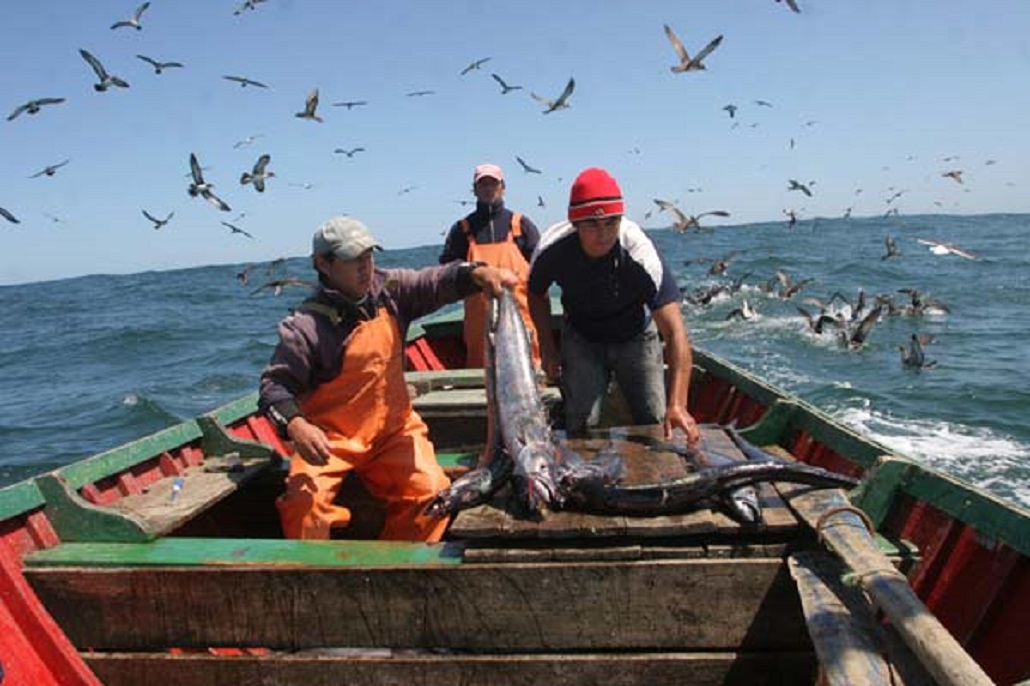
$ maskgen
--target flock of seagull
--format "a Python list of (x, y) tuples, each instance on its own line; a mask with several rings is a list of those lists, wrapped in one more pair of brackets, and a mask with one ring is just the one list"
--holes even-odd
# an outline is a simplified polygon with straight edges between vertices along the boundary
[[(884, 313), (892, 312), (890, 303), (881, 296), (874, 307), (864, 311), (861, 307), (853, 308), (847, 323), (857, 323), (853, 329), (846, 326), (840, 312), (827, 313), (823, 307), (818, 314), (802, 313), (812, 327), (834, 326), (851, 347), (864, 341), (874, 323)], [(691, 55), (670, 24), (663, 24), (663, 30), (677, 60), (668, 67), (675, 75), (707, 70), (706, 61), (723, 43), (723, 35), (716, 35)], [(674, 201), (654, 198), (658, 213), (668, 212), (672, 229), (680, 233), (703, 230), (702, 220), (707, 217), (729, 218), (730, 212), (720, 209), (691, 214), (680, 209)], [(190, 197), (202, 199), (221, 212), (232, 212), (230, 205), (215, 193), (213, 184), (205, 180), (203, 168), (194, 152), (189, 153), (189, 183), (186, 190)], [(101, 60), (84, 48), (78, 51), (95, 75), (94, 91), (105, 92), (112, 88), (130, 88), (125, 79), (107, 70)], [(276, 175), (271, 169), (271, 154), (260, 154), (250, 169), (240, 175), (239, 183), (261, 193)], [(545, 115), (570, 109), (576, 86), (575, 78), (570, 77), (561, 93), (552, 99), (531, 91), (528, 96), (543, 106)], [(473, 72), (486, 72), (499, 87), (501, 96), (525, 89), (486, 69), (492, 57), (480, 57), (469, 62), (458, 74), (463, 77)], [(44, 97), (30, 100), (16, 107), (6, 119), (11, 122), (23, 115), (36, 115), (46, 108), (65, 103), (64, 97)], [(314, 88), (308, 93), (302, 109), (294, 114), (297, 118), (318, 123), (325, 122), (319, 111), (319, 88)], [(976, 255), (954, 244), (919, 238), (919, 242), (926, 245), (937, 255), (949, 254), (972, 260), (979, 259)], [(151, 2), (142, 2), (132, 15), (111, 24), (111, 31), (126, 28), (141, 31)], [(186, 66), (182, 62), (158, 60), (138, 53), (137, 58), (151, 66), (156, 74)], [(781, 270), (774, 280), (780, 286), (778, 296), (788, 300), (805, 282), (791, 283)], [(811, 199), (816, 181), (787, 180), (786, 190)], [(268, 89), (268, 84), (246, 76), (227, 74), (221, 78), (244, 88)], [(163, 217), (144, 209), (140, 212), (155, 230), (163, 229), (174, 219), (175, 212), (169, 212)], [(733, 256), (712, 261), (710, 275), (725, 275)], [(757, 314), (754, 308), (746, 301), (730, 315), (735, 318), (749, 319)], [(732, 290), (734, 286), (720, 286), (717, 291), (688, 296), (687, 300), (704, 304), (725, 288)], [(52, 176), (71, 161), (66, 160), (47, 166), (30, 177)], [(334, 107), (351, 109), (368, 106), (368, 100), (346, 100), (330, 103)], [(515, 159), (525, 174), (543, 174), (542, 170), (516, 154)], [(307, 285), (301, 280), (273, 280), (266, 285), (276, 293), (287, 285)], [(238, 15), (255, 9), (269, 0), (246, 0), (233, 13)], [(333, 153), (351, 158), (367, 149), (362, 146), (334, 148)], [(252, 234), (238, 226), (235, 220), (220, 223), (234, 234), (254, 239)], [(921, 352), (910, 346), (906, 350), (906, 365), (925, 359)], [(901, 255), (892, 238), (887, 236), (885, 260)], [(950, 169), (940, 175), (963, 185), (962, 170)], [(232, 148), (238, 149), (253, 143), (262, 136), (255, 134), (235, 143)], [(731, 120), (736, 120), (739, 108), (735, 103), (722, 106)], [(12, 223), (20, 223), (15, 214), (0, 206), (0, 216)], [(432, 96), (436, 91), (423, 89), (404, 93), (408, 97)], [(798, 222), (798, 211), (785, 209), (789, 227)], [(754, 106), (769, 108), (773, 106), (768, 100), (754, 99)], [(889, 206), (904, 193), (897, 189), (886, 201)], [(791, 12), (802, 12), (794, 0), (785, 0)], [(408, 185), (397, 193), (401, 196), (417, 187)], [(544, 198), (537, 195), (537, 207), (545, 207)], [(314, 184), (291, 184), (310, 189)], [(652, 214), (649, 210), (643, 217), (650, 220)], [(738, 290), (743, 280), (733, 282)], [(887, 213), (898, 214), (896, 206)], [(828, 324), (826, 317), (832, 317), (834, 324)], [(850, 216), (850, 206), (844, 216)], [(246, 283), (245, 273), (240, 282)], [(773, 286), (764, 289), (771, 293)]]
[[(907, 295), (908, 302), (897, 303), (893, 292), (879, 293), (870, 300), (861, 287), (853, 300), (838, 290), (825, 300), (812, 296), (804, 297), (795, 309), (804, 321), (803, 330), (816, 337), (833, 336), (844, 349), (854, 350), (862, 348), (876, 325), (889, 317), (941, 317), (951, 313), (951, 308), (931, 294), (914, 287), (897, 288), (897, 293)], [(777, 269), (775, 275), (766, 281), (757, 283), (753, 288), (768, 297), (789, 303), (814, 281), (812, 277), (796, 279), (783, 269)], [(729, 296), (745, 289), (745, 280), (753, 274), (748, 272), (728, 282), (721, 282), (699, 287), (692, 294), (681, 288), (684, 303), (703, 308), (710, 305), (723, 295)], [(935, 342), (934, 337), (916, 332), (912, 334), (907, 342), (898, 346), (902, 367), (913, 369), (927, 369), (936, 366), (937, 362), (926, 357), (923, 347)], [(917, 243), (928, 247), (932, 254), (942, 256), (956, 256), (969, 261), (984, 261), (981, 257), (951, 243), (916, 237)], [(709, 276), (724, 276), (735, 258), (745, 250), (734, 250), (719, 258), (696, 258), (685, 262), (686, 266), (699, 263), (711, 265), (707, 271)], [(758, 309), (745, 296), (739, 305), (728, 312), (724, 320), (753, 321), (761, 316)], [(884, 241), (885, 249), (880, 261), (900, 258), (902, 254), (894, 237), (887, 235)]]

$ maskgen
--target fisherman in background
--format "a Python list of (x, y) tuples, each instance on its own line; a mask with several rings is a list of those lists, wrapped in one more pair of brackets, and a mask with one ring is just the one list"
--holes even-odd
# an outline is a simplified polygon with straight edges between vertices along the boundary
[(461, 261), (422, 269), (376, 269), (372, 250), (381, 248), (365, 225), (352, 217), (337, 216), (320, 226), (313, 237), (312, 262), (321, 283), (313, 294), (279, 324), (279, 342), (260, 379), (259, 409), (273, 421), (281, 436), (292, 441), (294, 447), (284, 493), (277, 502), (284, 534), (288, 538), (329, 539), (331, 529), (345, 527), (352, 517), (348, 508), (333, 502), (345, 477), (354, 470), (369, 492), (384, 502), (387, 517), (380, 539), (438, 541), (449, 520), (423, 516), (422, 509), (449, 481), (437, 463), (426, 425), (413, 409), (403, 374), (403, 345), (411, 321), (480, 290), (497, 295), (518, 280), (511, 271)]
[[(567, 219), (545, 230), (531, 263), (528, 285), (530, 309), (540, 335), (542, 366), (550, 382), (561, 381), (566, 430), (572, 435), (597, 426), (610, 379), (613, 375), (628, 403), (635, 424), (664, 424), (665, 437), (671, 438), (674, 429), (681, 429), (692, 444), (700, 438), (697, 424), (687, 409), (693, 351), (681, 316), (679, 291), (675, 279), (652, 242), (638, 224), (624, 217), (624, 202), (617, 182), (605, 169), (588, 168), (577, 177), (571, 189)], [(549, 327), (551, 312), (548, 290), (554, 282), (560, 287), (564, 313), (560, 361)], [(666, 392), (662, 342), (669, 380)]]
[[(520, 278), (514, 292), (524, 320), (533, 340), (533, 359), (535, 367), (540, 365), (539, 346), (527, 305), (526, 288), (529, 261), (538, 243), (540, 233), (532, 221), (521, 213), (508, 210), (504, 204), (505, 182), (503, 170), (495, 164), (481, 164), (473, 170), (473, 192), (477, 199), (475, 211), (455, 223), (449, 230), (439, 261), (442, 265), (455, 260), (485, 263), (510, 269)], [(480, 293), (465, 299), (464, 336), (467, 368), (480, 368), (484, 366), (483, 330), (487, 307), (487, 298)]]

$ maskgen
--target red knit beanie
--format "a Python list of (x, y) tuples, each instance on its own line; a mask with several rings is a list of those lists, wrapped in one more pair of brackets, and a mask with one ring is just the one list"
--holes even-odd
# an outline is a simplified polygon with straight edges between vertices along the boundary
[(580, 173), (573, 184), (570, 195), (568, 219), (573, 222), (583, 219), (622, 215), (624, 211), (624, 204), (621, 191), (615, 179), (605, 170), (597, 167), (587, 169)]

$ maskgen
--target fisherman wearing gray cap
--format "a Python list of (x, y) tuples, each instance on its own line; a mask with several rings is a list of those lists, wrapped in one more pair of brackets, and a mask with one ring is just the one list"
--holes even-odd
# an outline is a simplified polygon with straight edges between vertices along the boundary
[(333, 502), (345, 477), (354, 470), (368, 491), (385, 504), (386, 518), (380, 539), (439, 541), (449, 521), (422, 515), (425, 504), (450, 483), (437, 463), (426, 425), (412, 407), (403, 373), (403, 347), (409, 325), (415, 319), (478, 291), (497, 295), (517, 282), (513, 272), (478, 263), (458, 262), (418, 269), (376, 269), (373, 252), (382, 248), (365, 225), (352, 217), (336, 216), (317, 228), (312, 241), (312, 261), (320, 282), (313, 294), (279, 324), (279, 343), (261, 376), (259, 407), (294, 446), (285, 492), (277, 502), (284, 534), (289, 538), (328, 539), (333, 528), (343, 528), (351, 521), (350, 509)]

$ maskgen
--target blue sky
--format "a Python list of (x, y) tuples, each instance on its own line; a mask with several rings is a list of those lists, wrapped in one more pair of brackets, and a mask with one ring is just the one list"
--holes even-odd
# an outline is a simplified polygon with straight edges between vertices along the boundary
[[(0, 44), (0, 115), (35, 97), (65, 97), (66, 102), (0, 124), (0, 205), (22, 220), (17, 226), (0, 219), (0, 285), (95, 273), (122, 273), (213, 264), (256, 262), (306, 253), (314, 227), (334, 213), (351, 213), (365, 221), (389, 249), (440, 243), (445, 228), (467, 211), (473, 165), (487, 160), (503, 165), (509, 177), (508, 202), (543, 227), (563, 218), (570, 182), (585, 166), (606, 166), (622, 184), (631, 216), (654, 228), (667, 223), (663, 214), (644, 219), (655, 196), (674, 200), (689, 214), (722, 208), (733, 215), (712, 225), (781, 220), (786, 208), (802, 216), (880, 215), (895, 205), (903, 213), (1027, 212), (1030, 165), (1030, 3), (1020, 0), (914, 2), (799, 0), (801, 15), (772, 0), (674, 1), (350, 2), (331, 0), (270, 0), (236, 16), (241, 0), (153, 0), (139, 30), (108, 27), (135, 12), (138, 1), (37, 0), (4, 7), (5, 39)], [(723, 43), (706, 59), (707, 71), (673, 75), (674, 53), (661, 28), (669, 23), (692, 54), (720, 33)], [(196, 153), (231, 212), (223, 213), (186, 193), (189, 153)], [(132, 86), (99, 94), (79, 48), (87, 49)], [(273, 177), (263, 195), (238, 182), (262, 152), (270, 154)], [(571, 76), (577, 81), (570, 108), (544, 116), (529, 91), (554, 99)], [(322, 124), (296, 118), (310, 89), (320, 89)], [(136, 54), (187, 65), (157, 75)], [(242, 75), (267, 83), (271, 89), (241, 88), (221, 76)], [(790, 179), (814, 183), (811, 199), (786, 189)], [(173, 221), (157, 232), (141, 214), (142, 209)], [(525, 89), (502, 95), (490, 72)], [(27, 177), (66, 158), (71, 161), (51, 176)], [(531, 176), (518, 168), (516, 154), (545, 173)], [(246, 229), (255, 239), (229, 233), (223, 219)], [(330, 103), (366, 99), (369, 105), (349, 110)], [(358, 146), (367, 148), (350, 159), (332, 150)], [(480, 70), (458, 75), (472, 60), (487, 58)], [(940, 175), (962, 169), (963, 185)], [(434, 89), (429, 97), (405, 97), (406, 92)], [(735, 120), (722, 107), (737, 105)]]

